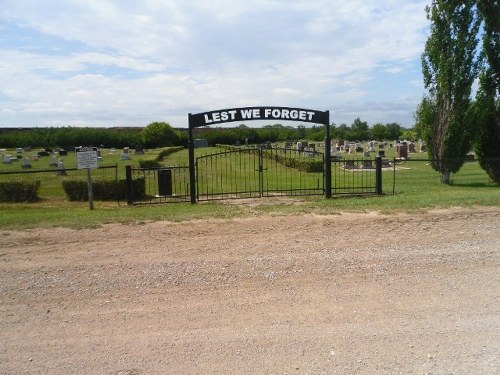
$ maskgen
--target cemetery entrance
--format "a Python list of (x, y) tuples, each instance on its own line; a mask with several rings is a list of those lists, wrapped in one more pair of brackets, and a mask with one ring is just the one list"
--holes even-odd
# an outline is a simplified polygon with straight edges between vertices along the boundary
[[(324, 194), (328, 199), (331, 195), (331, 174), (329, 112), (287, 107), (247, 107), (213, 111), (189, 115), (189, 159), (191, 204), (200, 200), (255, 197), (275, 195), (301, 195)], [(193, 130), (198, 127), (248, 120), (265, 120), (272, 121), (281, 120), (325, 124), (325, 154), (319, 153), (310, 147), (298, 147), (290, 145), (281, 148), (276, 145), (268, 144), (255, 147), (239, 146), (226, 146), (222, 152), (195, 157), (195, 148)]]
[(201, 201), (218, 199), (241, 198), (263, 197), (285, 195), (324, 195), (324, 155), (309, 149), (305, 151), (289, 148), (282, 148), (275, 145), (263, 145), (258, 147), (227, 147), (220, 152), (213, 154), (196, 157), (196, 184), (197, 200)]

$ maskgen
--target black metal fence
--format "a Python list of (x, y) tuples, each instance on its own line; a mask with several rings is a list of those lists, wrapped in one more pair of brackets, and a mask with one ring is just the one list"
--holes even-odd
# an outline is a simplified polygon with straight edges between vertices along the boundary
[[(129, 204), (171, 203), (182, 202), (186, 202), (190, 201), (189, 172), (189, 166), (173, 166), (157, 168), (135, 168), (131, 166), (126, 166), (126, 175), (129, 187), (128, 198), (127, 200)], [(133, 194), (131, 185), (133, 180), (144, 179), (144, 189), (143, 194)]]
[(377, 159), (373, 160), (369, 159), (342, 159), (332, 161), (332, 196), (343, 194), (355, 195), (364, 194), (382, 194), (381, 183), (382, 176), (380, 173), (382, 167), (382, 163), (381, 159)]
[(323, 154), (310, 150), (306, 151), (287, 148), (238, 148), (229, 147), (223, 151), (218, 153), (205, 155), (196, 158), (196, 184), (197, 200), (201, 201), (221, 199), (258, 197), (282, 195), (321, 195), (324, 191)]
[[(274, 196), (323, 195), (325, 191), (325, 175), (323, 171), (323, 154), (315, 152), (306, 152), (288, 149), (247, 148), (237, 150), (229, 149), (219, 153), (201, 156), (197, 159), (196, 170), (197, 174), (196, 183), (197, 200), (202, 201), (221, 199), (263, 197)], [(332, 161), (332, 196), (370, 194), (399, 194), (425, 191), (433, 186), (437, 187), (441, 186), (441, 174), (433, 170), (430, 159), (378, 159), (344, 159)], [(130, 186), (122, 199), (134, 204), (190, 202), (190, 182), (188, 166), (176, 166), (148, 169), (128, 166), (126, 170), (126, 183), (117, 186)], [(65, 180), (86, 180), (87, 171), (70, 168), (63, 170), (53, 169), (0, 172), (0, 181), (40, 181), (39, 197), (44, 200), (55, 200), (68, 199), (62, 185)], [(477, 160), (467, 160), (458, 173), (451, 175), (451, 185), (476, 187), (491, 185), (491, 181)], [(115, 165), (91, 170), (93, 181), (108, 180), (120, 181), (124, 180), (124, 173)], [(139, 194), (132, 194), (132, 181), (142, 180), (141, 190)], [(489, 159), (487, 164), (499, 171), (500, 159)]]

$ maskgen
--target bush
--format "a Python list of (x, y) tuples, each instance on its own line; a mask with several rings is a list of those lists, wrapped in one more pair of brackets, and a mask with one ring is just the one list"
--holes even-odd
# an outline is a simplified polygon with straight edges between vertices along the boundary
[(31, 181), (8, 181), (0, 182), (0, 202), (35, 202), (39, 200), (38, 194), (38, 190), (40, 186), (40, 180), (35, 181), (29, 180)]
[(160, 165), (159, 161), (155, 159), (156, 160), (139, 160), (139, 164), (140, 168), (146, 169), (150, 169), (159, 168), (160, 166)]
[(139, 160), (139, 164), (140, 168), (147, 169), (153, 169), (161, 167), (161, 166), (160, 162), (167, 156), (176, 152), (183, 150), (185, 148), (182, 146), (178, 146), (176, 147), (171, 147), (164, 149), (162, 149), (156, 158), (152, 160), (151, 159), (147, 160)]
[[(117, 180), (102, 179), (100, 180), (93, 181), (93, 188), (92, 188), (94, 200), (109, 201), (127, 200), (127, 182), (125, 179)], [(67, 196), (70, 201), (88, 201), (88, 189), (86, 180), (63, 180), (63, 188)], [(145, 178), (139, 178), (132, 181), (132, 195), (135, 199), (145, 197)]]
[(162, 150), (159, 154), (156, 159), (156, 161), (160, 162), (161, 161), (167, 156), (176, 152), (183, 150), (184, 148), (183, 146), (180, 146), (176, 147), (172, 147), (165, 149)]

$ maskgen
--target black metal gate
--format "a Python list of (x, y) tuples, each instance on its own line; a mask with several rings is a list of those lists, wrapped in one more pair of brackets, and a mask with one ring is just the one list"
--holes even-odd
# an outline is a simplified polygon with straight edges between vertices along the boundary
[(259, 147), (255, 148), (241, 148), (229, 148), (221, 152), (202, 156), (196, 158), (196, 192), (198, 201), (221, 199), (260, 197), (282, 195), (324, 195), (324, 165), (323, 154), (312, 151), (306, 151), (292, 149)]
[[(219, 152), (200, 156), (195, 159), (195, 188), (197, 201), (278, 196), (326, 195), (327, 178), (324, 169), (324, 154), (310, 150), (298, 150), (290, 148), (269, 147), (237, 147), (227, 146)], [(189, 166), (182, 166), (146, 169), (127, 166), (127, 197), (129, 204), (162, 203), (185, 202), (192, 201)], [(382, 159), (378, 157), (374, 160), (363, 159), (357, 160), (333, 160), (332, 165), (333, 169), (330, 194), (334, 196), (347, 194), (351, 195), (368, 194), (382, 194)]]

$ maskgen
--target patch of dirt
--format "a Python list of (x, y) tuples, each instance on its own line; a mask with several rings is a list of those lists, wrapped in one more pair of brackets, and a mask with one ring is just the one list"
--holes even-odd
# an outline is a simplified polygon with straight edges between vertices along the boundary
[(0, 232), (0, 374), (353, 374), (491, 374), (500, 373), (500, 275), (500, 210), (493, 208), (464, 209), (458, 208), (415, 215), (345, 214), (328, 216), (304, 215), (177, 223), (159, 222), (128, 226), (113, 224), (96, 229), (76, 230), (60, 228)]

